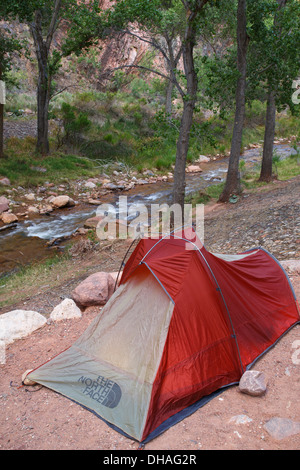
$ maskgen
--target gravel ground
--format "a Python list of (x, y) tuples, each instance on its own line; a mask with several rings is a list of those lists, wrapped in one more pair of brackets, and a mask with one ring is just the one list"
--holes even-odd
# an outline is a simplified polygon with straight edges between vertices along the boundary
[[(21, 387), (21, 377), (24, 371), (38, 366), (71, 345), (98, 313), (98, 307), (85, 310), (81, 319), (48, 324), (27, 338), (13, 343), (7, 347), (7, 360), (5, 365), (0, 366), (0, 450), (92, 450), (121, 451), (138, 449), (138, 443), (124, 437), (110, 428), (93, 414), (64, 397), (44, 387)], [(264, 373), (268, 382), (267, 393), (261, 397), (253, 397), (240, 393), (237, 387), (231, 387), (205, 406), (146, 445), (145, 451), (164, 450), (188, 451), (214, 450), (300, 450), (300, 409), (299, 404), (300, 382), (300, 325), (296, 325), (275, 346), (256, 363), (255, 369)], [(235, 204), (219, 204), (207, 206), (205, 221), (205, 245), (210, 251), (234, 253), (262, 245), (280, 260), (299, 259), (300, 224), (299, 215), (300, 176), (288, 182), (274, 183), (268, 190), (262, 189), (253, 194), (249, 192)], [(47, 292), (26, 301), (26, 309), (38, 310), (46, 305), (45, 299), (56, 296), (56, 303), (60, 302), (60, 295), (66, 296), (74, 286), (74, 281), (63, 285), (54, 292)], [(126, 250), (120, 243), (112, 254), (112, 263), (119, 264)], [(300, 274), (291, 272), (289, 276), (300, 299)], [(105, 269), (110, 267), (110, 251), (106, 250)], [(102, 266), (98, 264), (96, 269), (100, 270)]]

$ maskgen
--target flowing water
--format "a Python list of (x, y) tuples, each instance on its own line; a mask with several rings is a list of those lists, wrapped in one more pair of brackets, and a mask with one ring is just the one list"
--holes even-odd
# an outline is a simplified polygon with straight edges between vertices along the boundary
[[(0, 276), (36, 260), (45, 259), (53, 255), (53, 249), (46, 243), (54, 239), (67, 238), (75, 232), (78, 228), (83, 226), (85, 221), (96, 214), (97, 206), (80, 204), (74, 208), (61, 209), (53, 213), (18, 223), (15, 228), (0, 232)], [(120, 195), (126, 196), (128, 205), (133, 209), (135, 204), (143, 204), (147, 207), (154, 203), (156, 204), (171, 203), (173, 181), (168, 181), (136, 186), (131, 190), (121, 193), (112, 193), (106, 197), (104, 202), (111, 204), (118, 210), (118, 199)], [(228, 164), (228, 158), (201, 164), (202, 173), (186, 173), (186, 194), (206, 188), (210, 185), (219, 183), (225, 180)], [(245, 151), (241, 158), (249, 165), (254, 165), (260, 160), (261, 148), (254, 148)], [(279, 144), (275, 146), (277, 154), (284, 158), (296, 152), (289, 145)]]

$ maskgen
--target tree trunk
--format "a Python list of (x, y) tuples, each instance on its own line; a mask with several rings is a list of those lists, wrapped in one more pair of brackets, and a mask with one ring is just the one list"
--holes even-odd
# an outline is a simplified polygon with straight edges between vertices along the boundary
[(193, 120), (193, 115), (196, 101), (197, 85), (198, 84), (194, 64), (193, 50), (195, 45), (196, 26), (193, 20), (187, 30), (182, 53), (186, 80), (187, 80), (187, 92), (183, 102), (183, 111), (181, 119), (180, 129), (177, 144), (176, 158), (174, 174), (173, 197), (173, 203), (181, 205), (183, 215), (184, 212), (185, 188), (185, 171), (189, 144), (190, 132)]
[(171, 77), (167, 84), (166, 99), (166, 103), (165, 108), (167, 117), (167, 121), (168, 119), (170, 122), (172, 115), (172, 96), (174, 88), (174, 84)]
[(0, 104), (0, 158), (3, 158), (4, 156), (4, 105), (2, 104)]
[[(273, 176), (272, 170), (273, 156), (273, 152), (275, 132), (276, 110), (276, 89), (272, 88), (269, 86), (266, 115), (264, 141), (262, 161), (261, 171), (259, 181), (268, 182), (272, 180)], [(276, 13), (274, 20), (274, 25), (277, 31), (278, 38), (280, 38), (281, 33), (280, 26), (278, 29), (278, 18)], [(278, 6), (278, 11), (285, 7), (287, 0), (277, 0)], [(276, 67), (276, 64), (273, 65)]]
[(272, 169), (273, 151), (275, 131), (276, 104), (275, 101), (275, 91), (270, 90), (268, 94), (266, 117), (263, 153), (261, 171), (259, 181), (268, 182), (272, 180)]
[(247, 51), (249, 39), (246, 29), (246, 0), (239, 0), (237, 14), (237, 44), (238, 48), (237, 57), (237, 66), (239, 73), (239, 77), (237, 82), (236, 95), (236, 106), (234, 123), (229, 162), (227, 176), (225, 186), (223, 191), (219, 198), (219, 202), (227, 202), (231, 195), (239, 194), (241, 190), (240, 185), (239, 162), (242, 143), (242, 135), (244, 123), (245, 111), (246, 72), (247, 70)]
[(39, 74), (38, 78), (37, 97), (37, 151), (42, 154), (49, 154), (48, 123), (48, 116), (50, 97), (51, 80), (52, 78), (49, 69), (49, 57), (50, 49), (54, 33), (57, 27), (62, 0), (56, 0), (54, 6), (48, 30), (46, 40), (43, 36), (43, 19), (41, 10), (36, 10), (34, 21), (29, 25), (34, 42), (36, 53)]
[(42, 154), (48, 154), (49, 152), (48, 124), (48, 114), (50, 97), (49, 94), (48, 78), (44, 70), (39, 70), (39, 74), (37, 92), (37, 143), (36, 147), (38, 152)]
[(31, 31), (34, 41), (38, 66), (37, 104), (37, 142), (36, 147), (38, 152), (42, 154), (49, 154), (48, 126), (49, 93), (49, 84), (51, 84), (51, 78), (49, 77), (48, 64), (48, 59), (49, 49), (43, 37), (42, 30), (42, 14), (38, 9), (35, 13), (35, 20), (30, 26)]
[(185, 192), (185, 173), (187, 156), (189, 145), (190, 130), (192, 125), (193, 115), (195, 104), (195, 100), (189, 100), (188, 102), (184, 102), (184, 105), (179, 134), (177, 145), (176, 158), (174, 174), (173, 197), (173, 203), (181, 205), (182, 211), (184, 206)]

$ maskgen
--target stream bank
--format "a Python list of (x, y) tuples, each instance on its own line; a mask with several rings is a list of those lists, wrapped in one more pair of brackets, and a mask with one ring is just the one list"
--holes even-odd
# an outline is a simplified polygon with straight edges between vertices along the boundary
[[(53, 252), (63, 250), (69, 240), (77, 234), (79, 229), (84, 227), (86, 220), (96, 215), (97, 207), (103, 203), (109, 203), (117, 207), (119, 195), (127, 196), (128, 205), (143, 204), (148, 208), (153, 204), (171, 203), (173, 180), (171, 172), (165, 176), (159, 176), (150, 171), (145, 172), (141, 179), (134, 172), (129, 176), (121, 166), (116, 168), (110, 178), (105, 173), (87, 181), (74, 181), (57, 187), (50, 183), (42, 187), (37, 188), (35, 192), (26, 191), (22, 188), (15, 188), (7, 187), (7, 196), (10, 200), (13, 213), (17, 213), (18, 221), (0, 232), (0, 277), (32, 262), (42, 260), (53, 256)], [(217, 159), (195, 163), (191, 172), (186, 173), (186, 194), (192, 193), (198, 190), (205, 190), (208, 186), (219, 183), (225, 180), (228, 164), (228, 156)], [(261, 157), (261, 146), (255, 145), (245, 151), (242, 157), (248, 169), (259, 164)], [(71, 206), (53, 210), (44, 208), (49, 206), (49, 201), (55, 197), (67, 193), (76, 201)], [(278, 142), (275, 146), (275, 152), (283, 159), (296, 152), (288, 143)], [(25, 210), (29, 207), (33, 207), (30, 214)], [(200, 165), (200, 170), (194, 169), (195, 165)]]

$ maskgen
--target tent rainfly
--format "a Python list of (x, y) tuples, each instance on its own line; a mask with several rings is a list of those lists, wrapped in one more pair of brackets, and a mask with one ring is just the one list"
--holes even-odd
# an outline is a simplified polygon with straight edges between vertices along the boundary
[(299, 309), (293, 289), (286, 273), (277, 260), (263, 248), (256, 248), (237, 255), (214, 254), (206, 250), (191, 227), (181, 229), (158, 239), (145, 238), (140, 240), (126, 264), (118, 287), (103, 309), (77, 341), (69, 348), (30, 373), (28, 378), (60, 393), (92, 411), (115, 429), (138, 442), (145, 443), (196, 410), (227, 387), (238, 383), (243, 373), (285, 333), (300, 321)]

